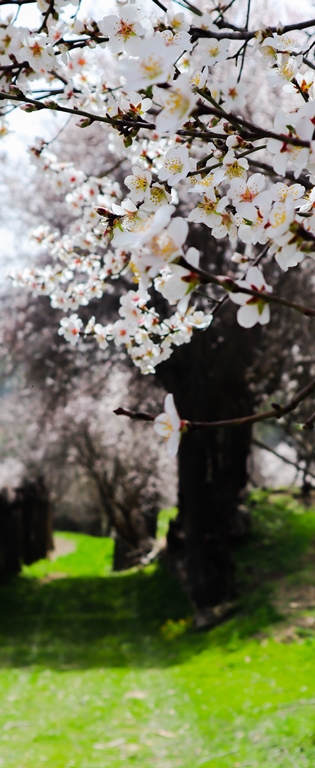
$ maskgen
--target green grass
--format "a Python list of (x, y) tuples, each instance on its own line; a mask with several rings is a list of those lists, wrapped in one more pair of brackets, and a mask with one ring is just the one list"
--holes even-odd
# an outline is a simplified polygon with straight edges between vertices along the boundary
[[(124, 768), (133, 765), (137, 768), (244, 768), (251, 765), (261, 768), (315, 768), (315, 640), (312, 625), (302, 626), (304, 619), (315, 617), (315, 610), (308, 605), (282, 618), (275, 601), (279, 584), (302, 595), (314, 581), (315, 511), (305, 510), (289, 497), (257, 493), (252, 495), (253, 527), (248, 544), (237, 552), (237, 578), (243, 595), (237, 615), (210, 632), (194, 632), (190, 619), (191, 609), (176, 582), (160, 564), (117, 574), (110, 573), (112, 542), (72, 533), (59, 536), (76, 544), (76, 551), (52, 561), (42, 561), (24, 569), (23, 575), (0, 588), (0, 766), (10, 768)], [(296, 630), (294, 642), (281, 641), (281, 633), (293, 624)], [(160, 520), (160, 534), (164, 536), (168, 512)]]
[(170, 521), (176, 517), (177, 513), (177, 507), (172, 507), (161, 510), (158, 516), (157, 533), (157, 539), (165, 538), (168, 531)]
[(74, 552), (54, 560), (42, 560), (35, 563), (31, 567), (24, 566), (23, 571), (23, 575), (33, 579), (36, 578), (43, 579), (49, 574), (60, 573), (70, 577), (102, 577), (110, 573), (112, 566), (114, 543), (112, 539), (106, 538), (98, 538), (81, 534), (63, 533), (61, 537), (55, 536), (67, 542), (75, 542)]

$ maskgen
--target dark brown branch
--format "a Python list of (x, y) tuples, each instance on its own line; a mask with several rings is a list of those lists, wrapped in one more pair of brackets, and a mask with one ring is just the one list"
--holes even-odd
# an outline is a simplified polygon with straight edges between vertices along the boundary
[(91, 122), (97, 121), (106, 123), (114, 126), (141, 128), (155, 129), (155, 124), (142, 121), (136, 121), (128, 119), (119, 119), (101, 116), (79, 109), (67, 107), (64, 107), (55, 102), (42, 103), (39, 99), (33, 99), (20, 95), (16, 96), (9, 93), (0, 92), (0, 99), (8, 101), (14, 101), (27, 104), (34, 106), (39, 110), (46, 109), (50, 109), (54, 111), (86, 117), (91, 120)]
[(191, 10), (191, 12), (195, 14), (195, 15), (202, 16), (202, 11), (196, 7), (196, 6), (189, 2), (189, 0), (174, 0), (174, 2), (186, 9)]
[[(229, 296), (227, 292), (221, 299), (220, 299), (215, 302), (213, 307), (211, 307), (211, 312), (212, 316), (216, 315), (220, 311), (222, 306), (229, 300)], [(251, 264), (251, 266), (257, 266), (267, 254), (270, 247), (268, 243), (257, 256)]]
[(286, 134), (279, 134), (273, 131), (267, 129), (263, 129), (259, 126), (239, 116), (237, 116), (231, 112), (227, 112), (212, 99), (211, 95), (197, 88), (196, 92), (203, 98), (209, 101), (213, 106), (208, 108), (207, 112), (215, 117), (224, 118), (234, 126), (242, 135), (242, 128), (247, 129), (251, 135), (247, 137), (251, 140), (258, 138), (273, 138), (284, 144), (292, 144), (293, 146), (310, 147), (310, 142), (302, 139), (289, 136)]
[(127, 416), (131, 419), (133, 419), (145, 421), (154, 421), (155, 417), (155, 416), (146, 412), (136, 412), (125, 409), (121, 407), (117, 407), (113, 412), (117, 415), (123, 415)]
[(313, 412), (309, 418), (304, 422), (303, 427), (304, 430), (312, 430), (314, 429), (315, 419), (315, 412)]
[(0, 6), (7, 5), (17, 6), (21, 6), (25, 4), (29, 4), (34, 3), (37, 1), (35, 0), (11, 0), (11, 2), (7, 2), (6, 0), (0, 0)]
[[(237, 82), (240, 82), (245, 62), (245, 59), (248, 41), (245, 41), (240, 52), (237, 54), (236, 61), (238, 61), (238, 57), (241, 53), (242, 58), (241, 59), (241, 64), (238, 76)], [(248, 30), (250, 12), (251, 0), (247, 0), (247, 9), (245, 25), (245, 29)]]
[[(296, 178), (293, 171), (286, 171), (284, 176), (276, 174), (272, 166), (266, 163), (262, 162), (250, 157), (248, 160), (250, 166), (254, 168), (259, 168), (263, 170), (268, 174), (275, 178), (279, 178), (281, 181), (286, 178), (295, 183), (298, 182)], [(299, 183), (301, 183), (308, 189), (313, 189), (313, 185), (307, 177), (302, 174), (299, 178)]]
[(182, 257), (180, 260), (180, 264), (191, 272), (195, 273), (201, 278), (199, 283), (204, 284), (210, 283), (220, 287), (229, 293), (243, 293), (257, 298), (267, 303), (273, 303), (293, 309), (301, 314), (310, 317), (315, 317), (315, 309), (290, 301), (280, 296), (263, 291), (257, 291), (250, 288), (240, 287), (234, 279), (230, 277), (218, 276), (213, 275), (197, 267), (193, 267)]
[(54, 0), (50, 0), (48, 7), (44, 15), (42, 23), (38, 31), (40, 34), (43, 30), (47, 29), (47, 22), (49, 18), (50, 15), (53, 14), (54, 10)]
[(307, 65), (310, 68), (314, 70), (315, 70), (315, 64), (311, 62), (305, 57), (303, 57), (303, 63)]
[[(189, 430), (196, 430), (202, 428), (212, 428), (234, 426), (240, 426), (248, 424), (252, 424), (272, 419), (272, 418), (279, 419), (296, 409), (300, 403), (307, 399), (315, 390), (315, 378), (314, 378), (304, 387), (284, 406), (274, 403), (270, 409), (261, 413), (248, 415), (243, 417), (207, 422), (202, 422), (182, 420), (183, 427)], [(120, 407), (114, 410), (115, 415), (124, 415), (132, 419), (147, 421), (151, 422), (155, 420), (155, 416), (141, 411), (136, 412)]]
[[(26, 96), (20, 92), (19, 95), (15, 95), (1, 91), (0, 94), (0, 99), (10, 101), (14, 101), (31, 105), (35, 107), (39, 110), (46, 109), (85, 117), (89, 119), (91, 123), (96, 121), (106, 123), (118, 128), (130, 127), (131, 128), (155, 130), (156, 124), (142, 120), (134, 120), (123, 118), (105, 117), (79, 109), (62, 106), (56, 102), (43, 102), (38, 99), (33, 99)], [(291, 144), (295, 146), (310, 147), (310, 142), (297, 138), (275, 133), (267, 130), (263, 131), (260, 127), (253, 124), (241, 118), (237, 118), (231, 113), (226, 113), (222, 108), (211, 108), (210, 113), (216, 116), (224, 117), (242, 134), (242, 125), (246, 128), (250, 127), (251, 133), (250, 139), (259, 138), (274, 138), (285, 144)], [(184, 136), (191, 135), (196, 138), (211, 140), (213, 137), (210, 131), (205, 131), (199, 132), (192, 129), (180, 129), (177, 133)], [(197, 90), (204, 97), (208, 97), (201, 91)]]
[(167, 8), (159, 1), (161, 0), (152, 0), (158, 7), (165, 12), (167, 12)]
[[(195, 41), (200, 38), (213, 38), (218, 40), (222, 39), (241, 40), (248, 41), (254, 38), (258, 34), (259, 30), (248, 31), (246, 28), (230, 32), (215, 32), (192, 26), (190, 29), (190, 33), (192, 37), (193, 41)], [(315, 18), (307, 21), (294, 24), (289, 24), (284, 26), (281, 31), (281, 35), (291, 31), (308, 29), (313, 26), (315, 27)], [(270, 34), (279, 32), (277, 27), (268, 27), (267, 30)]]

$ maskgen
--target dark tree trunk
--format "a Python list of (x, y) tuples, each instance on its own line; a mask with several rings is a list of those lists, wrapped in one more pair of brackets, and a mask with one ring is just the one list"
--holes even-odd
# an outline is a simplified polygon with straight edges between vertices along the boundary
[(4, 488), (0, 493), (0, 580), (19, 572), (23, 563), (30, 564), (41, 558), (45, 558), (49, 549), (52, 549), (52, 511), (47, 491), (43, 479), (39, 478), (35, 481), (24, 481), (20, 487), (8, 491)]
[[(156, 534), (157, 522), (158, 508), (146, 508), (144, 505), (142, 518), (138, 514), (133, 516), (126, 513), (126, 519), (128, 523), (128, 532), (114, 514), (112, 520), (113, 529), (114, 547), (113, 571), (121, 571), (139, 564), (145, 556), (149, 554), (153, 547)], [(134, 528), (131, 527), (134, 522)]]
[(35, 481), (25, 481), (19, 492), (21, 497), (22, 509), (22, 559), (25, 564), (30, 564), (38, 560), (46, 557), (48, 551), (53, 548), (52, 527), (52, 514), (49, 496), (42, 477), (38, 477)]
[[(214, 622), (222, 610), (216, 607), (229, 604), (236, 596), (233, 562), (233, 549), (236, 537), (240, 537), (245, 528), (239, 506), (247, 481), (247, 462), (251, 441), (251, 430), (249, 426), (200, 430), (183, 435), (179, 452), (179, 514), (171, 524), (168, 536), (169, 554), (183, 578), (197, 611), (197, 619), (200, 624)], [(250, 413), (254, 406), (247, 371), (253, 356), (257, 332), (245, 331), (236, 325), (233, 307), (228, 306), (206, 332), (195, 332), (191, 343), (179, 348), (166, 364), (157, 371), (168, 391), (173, 393), (180, 416), (195, 421), (208, 421), (238, 417)]]

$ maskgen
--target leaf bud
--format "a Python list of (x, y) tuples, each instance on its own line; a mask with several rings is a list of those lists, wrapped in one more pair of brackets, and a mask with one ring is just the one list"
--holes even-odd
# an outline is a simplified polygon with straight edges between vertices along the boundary
[(75, 125), (80, 128), (84, 128), (89, 126), (92, 124), (93, 120), (90, 118), (83, 118), (76, 122)]

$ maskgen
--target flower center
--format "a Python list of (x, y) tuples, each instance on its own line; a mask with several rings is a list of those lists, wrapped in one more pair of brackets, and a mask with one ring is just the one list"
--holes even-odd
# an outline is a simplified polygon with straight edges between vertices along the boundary
[(172, 173), (177, 174), (182, 172), (184, 166), (183, 165), (177, 157), (173, 157), (175, 158), (168, 158), (165, 162), (165, 168)]
[(252, 201), (255, 196), (249, 189), (248, 186), (245, 191), (241, 196), (241, 200), (242, 200), (245, 202)]
[(197, 206), (203, 209), (206, 215), (209, 215), (216, 212), (217, 201), (212, 201), (204, 195), (203, 202), (198, 202)]
[(164, 190), (159, 188), (154, 188), (153, 186), (150, 191), (150, 196), (152, 201), (156, 203), (158, 203), (166, 198), (166, 195)]
[(215, 57), (218, 55), (219, 51), (219, 46), (217, 42), (216, 44), (214, 44), (210, 47), (208, 49), (208, 54), (213, 57)]
[(30, 48), (34, 57), (40, 57), (43, 51), (43, 47), (39, 45), (39, 43), (38, 42), (34, 42), (34, 43)]
[(239, 165), (237, 161), (236, 161), (232, 164), (227, 166), (226, 173), (229, 178), (242, 177), (244, 174), (244, 169)]
[(166, 258), (166, 259), (172, 255), (176, 249), (175, 245), (171, 237), (165, 233), (162, 233), (153, 237), (150, 242), (150, 249), (155, 256), (160, 257)]
[(274, 212), (273, 217), (273, 224), (271, 224), (272, 227), (276, 227), (280, 226), (286, 222), (287, 216), (286, 210), (282, 211)]
[(130, 37), (135, 35), (134, 27), (134, 23), (128, 23), (123, 20), (120, 20), (120, 22), (116, 35), (118, 35), (122, 37), (124, 41), (128, 40)]
[(147, 180), (143, 177), (135, 177), (132, 183), (133, 188), (136, 189), (140, 190), (144, 190), (147, 188), (148, 184)]
[(146, 59), (140, 62), (140, 68), (145, 76), (149, 79), (154, 79), (159, 76), (163, 73), (163, 63), (161, 58), (155, 58), (151, 55)]
[(169, 96), (166, 102), (166, 107), (168, 111), (172, 114), (177, 113), (182, 117), (188, 111), (190, 102), (188, 98), (184, 96), (182, 92), (178, 90), (174, 90)]

